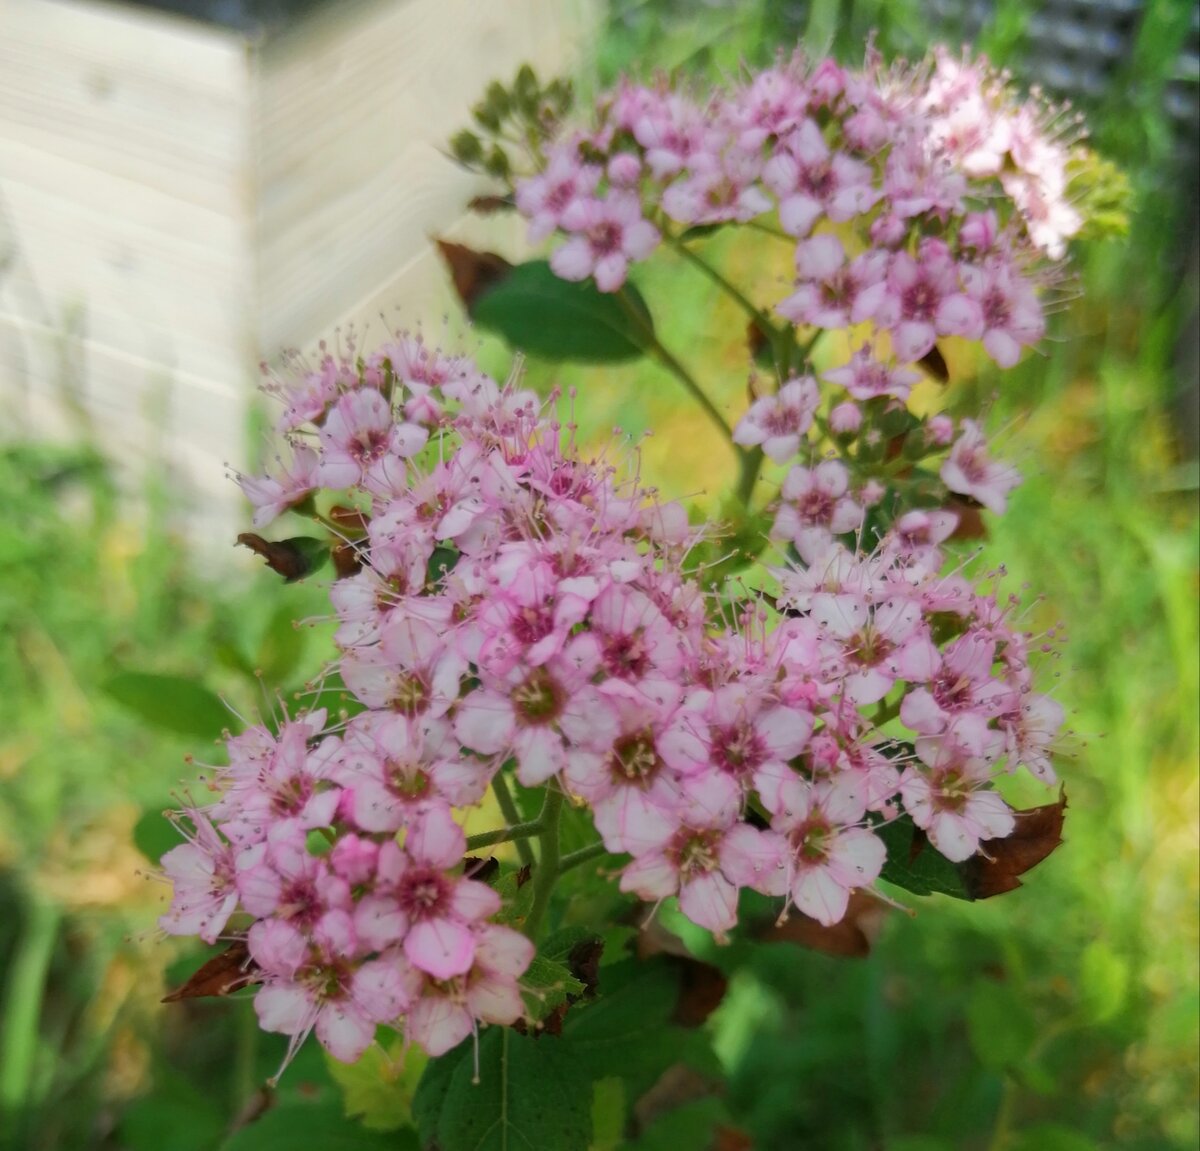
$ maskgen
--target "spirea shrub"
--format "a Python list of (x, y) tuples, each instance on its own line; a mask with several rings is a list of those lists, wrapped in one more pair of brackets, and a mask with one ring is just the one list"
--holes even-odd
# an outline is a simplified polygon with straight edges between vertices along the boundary
[[(1046, 345), (1046, 309), (1086, 206), (1070, 180), (1087, 165), (1076, 120), (1034, 98), (1020, 99), (986, 63), (938, 50), (920, 66), (887, 66), (872, 52), (859, 72), (795, 56), (702, 99), (679, 84), (622, 82), (576, 120), (568, 87), (521, 72), (511, 89), (494, 84), (451, 149), (502, 186), (478, 207), (519, 212), (550, 260), (522, 263), (443, 244), (469, 313), (517, 347), (564, 359), (660, 359), (720, 428), (741, 467), (728, 525), (709, 524), (640, 482), (635, 450), (619, 439), (601, 448), (576, 423), (574, 394), (540, 395), (408, 334), (286, 363), (267, 388), (280, 403), (278, 460), (265, 476), (238, 476), (260, 529), (287, 515), (323, 525), (327, 539), (242, 537), (286, 577), (300, 578), (331, 557), (337, 656), (314, 686), (319, 700), (230, 736), (210, 802), (177, 813), (186, 841), (162, 858), (175, 892), (162, 928), (228, 946), (223, 987), (252, 983), (259, 1025), (301, 1044), (311, 1031), (337, 1061), (357, 1061), (385, 1029), (432, 1057), (416, 1101), (422, 1139), (447, 1151), (461, 1144), (439, 1066), (483, 1045), (486, 1082), (489, 1037), (506, 1028), (505, 1058), (565, 1062), (611, 991), (604, 973), (640, 961), (601, 949), (645, 927), (665, 905), (716, 939), (756, 939), (793, 915), (831, 929), (863, 891), (891, 903), (898, 889), (976, 898), (1019, 886), (1018, 875), (1057, 845), (1063, 804), (1014, 812), (994, 786), (998, 776), (1024, 770), (1049, 785), (1064, 710), (1036, 676), (1032, 658), (1056, 640), (1027, 632), (1021, 608), (967, 550), (1021, 479), (989, 446), (980, 413), (909, 407), (914, 384), (947, 374), (939, 340), (974, 341), (1001, 370)], [(672, 300), (646, 300), (627, 277), (665, 246), (744, 308), (757, 387), (733, 424), (658, 332)], [(716, 229), (764, 232), (793, 250), (794, 283), (735, 286), (703, 252)], [(844, 361), (814, 370), (813, 347), (823, 332), (849, 332)], [(566, 1134), (538, 1146), (587, 1146), (590, 1111)], [(466, 835), (463, 813), (481, 806), (496, 826)], [(505, 1102), (502, 1128), (523, 1122)]]

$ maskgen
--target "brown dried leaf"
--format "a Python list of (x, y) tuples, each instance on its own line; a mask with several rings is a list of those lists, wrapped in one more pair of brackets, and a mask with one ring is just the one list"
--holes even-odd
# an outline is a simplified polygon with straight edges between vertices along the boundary
[(782, 924), (770, 923), (754, 932), (755, 938), (768, 942), (787, 941), (834, 956), (860, 958), (868, 955), (881, 930), (883, 922), (890, 910), (888, 905), (866, 892), (858, 890), (851, 892), (845, 916), (836, 924), (825, 926), (803, 914), (793, 911)]
[(679, 997), (671, 1018), (678, 1025), (689, 1028), (701, 1026), (723, 1000), (728, 984), (725, 975), (715, 966), (690, 958), (686, 959), (675, 957), (672, 962), (681, 967), (681, 984)]
[(362, 553), (357, 545), (351, 542), (337, 544), (331, 548), (331, 558), (336, 575), (340, 579), (348, 578), (356, 574), (362, 569), (364, 561)]
[(348, 534), (356, 536), (366, 536), (369, 524), (369, 520), (366, 514), (357, 508), (339, 505), (331, 508), (327, 518)]
[(968, 892), (976, 899), (987, 898), (1013, 890), (1022, 885), (1020, 877), (1043, 860), (1061, 844), (1067, 802), (1064, 788), (1057, 802), (1017, 812), (1015, 828), (1008, 837), (982, 841), (979, 853), (961, 866)]
[(512, 269), (511, 263), (495, 253), (476, 251), (465, 246), (434, 238), (439, 252), (450, 271), (455, 290), (469, 314), (475, 301), (488, 288), (504, 279)]
[(635, 1126), (638, 1131), (644, 1131), (658, 1118), (690, 1102), (711, 1096), (716, 1086), (710, 1076), (684, 1063), (678, 1063), (667, 1068), (653, 1085), (639, 1098), (635, 1101), (632, 1108)]
[(680, 938), (664, 927), (655, 918), (637, 935), (636, 952), (639, 959), (645, 960), (657, 955), (667, 956), (680, 972), (680, 992), (672, 1017), (672, 1022), (685, 1027), (696, 1027), (701, 1025), (723, 1000), (728, 981), (719, 969), (694, 957)]
[(583, 997), (591, 998), (595, 994), (599, 981), (599, 967), (604, 947), (604, 940), (598, 937), (579, 941), (568, 953), (567, 966), (572, 975), (584, 985)]
[(964, 496), (953, 496), (947, 503), (947, 508), (958, 515), (958, 522), (950, 538), (957, 540), (987, 539), (988, 532), (987, 527), (982, 518), (982, 505)]
[(918, 362), (919, 366), (939, 382), (944, 384), (949, 382), (949, 371), (948, 366), (941, 352), (935, 344)]
[(240, 533), (237, 538), (237, 543), (248, 548), (264, 559), (269, 567), (288, 582), (294, 582), (309, 574), (319, 566), (319, 541), (306, 537), (297, 537), (280, 541), (269, 541), (254, 533)]
[(226, 996), (243, 987), (260, 982), (259, 969), (250, 955), (245, 940), (235, 940), (226, 950), (202, 964), (185, 984), (171, 992), (163, 998), (162, 1003), (170, 1003), (192, 998)]
[(500, 863), (493, 857), (479, 857), (465, 856), (462, 861), (464, 870), (464, 877), (476, 880), (480, 882), (487, 882), (500, 870)]

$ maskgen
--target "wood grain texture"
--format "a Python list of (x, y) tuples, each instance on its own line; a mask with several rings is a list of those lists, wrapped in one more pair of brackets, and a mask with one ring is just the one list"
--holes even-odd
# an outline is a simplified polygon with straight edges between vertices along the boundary
[(149, 444), (170, 444), (183, 483), (199, 504), (234, 509), (239, 496), (225, 478), (224, 460), (245, 467), (242, 430), (258, 379), (257, 364), (284, 346), (309, 347), (340, 323), (400, 305), (405, 324), (442, 315), (449, 304), (428, 237), (458, 231), (465, 202), (482, 184), (456, 167), (441, 151), (489, 79), (510, 77), (525, 59), (548, 75), (570, 66), (598, 12), (598, 0), (336, 0), (272, 39), (256, 43), (238, 33), (138, 8), (89, 0), (0, 0), (0, 399), (12, 414), (0, 434), (63, 434), (81, 414), (122, 461), (145, 460)]

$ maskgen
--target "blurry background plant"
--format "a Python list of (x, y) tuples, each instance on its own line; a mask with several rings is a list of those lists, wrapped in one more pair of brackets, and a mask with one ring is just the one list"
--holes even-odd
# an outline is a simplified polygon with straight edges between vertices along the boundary
[[(722, 1121), (746, 1133), (754, 1147), (884, 1148), (905, 1151), (1195, 1147), (1197, 1136), (1197, 734), (1196, 297), (1194, 193), (1196, 8), (1183, 3), (1035, 6), (998, 2), (985, 23), (973, 5), (897, 3), (797, 4), (611, 0), (590, 86), (663, 67), (714, 77), (803, 39), (813, 49), (856, 60), (872, 27), (885, 54), (919, 55), (935, 33), (952, 41), (965, 35), (1024, 79), (1036, 80), (1038, 58), (1071, 63), (1057, 36), (1085, 11), (1116, 13), (1129, 45), (1071, 94), (1087, 109), (1094, 145), (1133, 181), (1134, 213), (1126, 241), (1076, 246), (1080, 295), (1051, 334), (1048, 356), (1030, 358), (997, 389), (985, 363), (951, 362), (953, 385), (993, 399), (991, 419), (1027, 478), (987, 545), (1017, 583), (1030, 576), (1048, 599), (1031, 614), (1046, 627), (1062, 618), (1070, 635), (1059, 698), (1073, 707), (1077, 758), (1064, 769), (1071, 796), (1066, 845), (1015, 896), (964, 909), (946, 900), (923, 905), (918, 924), (893, 915), (866, 959), (834, 959), (778, 942), (740, 969), (710, 1027), (730, 1081), (729, 1095), (685, 1104), (668, 1127), (649, 1122), (636, 1147), (679, 1145), (681, 1117), (706, 1136)], [(370, 1135), (337, 1125), (344, 1103), (386, 1128), (403, 1117), (409, 1083), (370, 1097), (359, 1078), (344, 1095), (310, 1046), (264, 1119), (227, 1136), (265, 1104), (257, 1085), (279, 1065), (280, 1049), (257, 1031), (248, 1005), (210, 1001), (159, 1009), (165, 964), (181, 954), (145, 936), (166, 891), (134, 874), (174, 840), (160, 818), (185, 750), (204, 758), (225, 717), (217, 690), (246, 714), (293, 688), (324, 655), (322, 643), (289, 623), (320, 608), (317, 588), (262, 581), (204, 582), (168, 530), (170, 495), (157, 484), (138, 523), (117, 503), (100, 457), (82, 428), (76, 449), (12, 445), (0, 457), (0, 962), (4, 975), (0, 1065), (1, 1141), (10, 1148), (198, 1149), (288, 1146), (405, 1146), (406, 1135)], [(583, 370), (531, 361), (530, 382), (586, 385), (586, 423), (658, 432), (645, 446), (647, 469), (676, 492), (717, 489), (701, 433), (658, 366)], [(716, 293), (662, 261), (645, 269), (645, 294), (676, 292), (674, 345), (697, 348), (737, 409), (744, 385), (743, 328)], [(759, 258), (715, 239), (709, 253), (736, 276)]]

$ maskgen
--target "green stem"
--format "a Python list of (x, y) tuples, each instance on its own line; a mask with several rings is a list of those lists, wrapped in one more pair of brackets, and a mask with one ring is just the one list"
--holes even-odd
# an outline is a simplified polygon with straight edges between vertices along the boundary
[(539, 858), (533, 874), (533, 900), (524, 928), (524, 933), (532, 940), (536, 940), (536, 935), (547, 910), (552, 892), (559, 874), (560, 847), (559, 840), (559, 826), (564, 797), (563, 793), (556, 788), (547, 790), (545, 803), (540, 818), (544, 826), (539, 836)]
[(739, 478), (736, 490), (737, 497), (745, 507), (749, 508), (752, 495), (764, 458), (764, 453), (760, 447), (756, 447), (748, 451), (743, 450), (739, 457)]
[[(529, 850), (527, 840), (540, 834), (544, 828), (540, 819), (507, 826), (493, 831), (481, 833), (467, 837), (467, 851), (504, 843), (512, 842), (517, 846), (518, 854), (522, 854), (520, 850), (523, 845)], [(530, 851), (530, 863), (533, 855)]]
[[(522, 826), (523, 822), (520, 813), (509, 789), (506, 778), (501, 770), (493, 777), (492, 788), (498, 805), (507, 823), (513, 827)], [(516, 849), (522, 865), (532, 865), (534, 858), (531, 848), (522, 836), (516, 839)]]
[(605, 854), (607, 850), (603, 842), (598, 841), (561, 857), (558, 866), (558, 872), (560, 876), (570, 870), (592, 859)]
[(5, 991), (3, 1032), (0, 1038), (0, 1111), (11, 1117), (28, 1104), (37, 1052), (39, 1020), (48, 971), (57, 939), (62, 916), (59, 906), (31, 890), (26, 896), (25, 912), (21, 935), (11, 962)]
[(701, 407), (709, 418), (719, 429), (726, 440), (731, 442), (732, 429), (689, 371), (659, 340), (652, 325), (632, 301), (624, 288), (615, 293), (616, 298), (634, 326), (644, 349), (651, 354), (682, 383), (691, 396)]
[(775, 335), (775, 327), (769, 320), (763, 310), (758, 307), (743, 293), (714, 267), (686, 246), (679, 238), (668, 233), (664, 233), (667, 242), (683, 257), (692, 264), (719, 287), (744, 310), (769, 339)]

